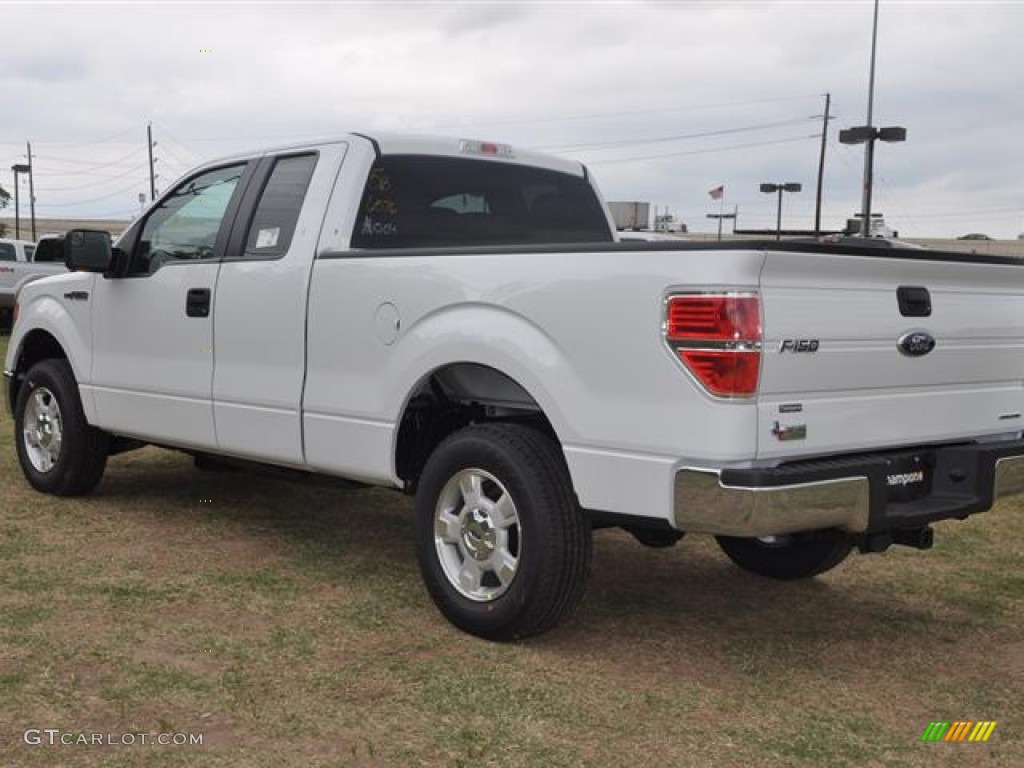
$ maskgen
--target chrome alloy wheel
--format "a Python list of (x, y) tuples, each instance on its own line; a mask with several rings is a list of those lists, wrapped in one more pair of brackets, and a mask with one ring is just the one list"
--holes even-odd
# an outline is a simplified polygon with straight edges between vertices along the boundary
[(494, 600), (506, 592), (516, 575), (521, 555), (521, 540), (520, 521), (513, 498), (499, 480), (485, 470), (470, 468), (458, 472), (449, 479), (439, 495), (435, 510), (434, 540), (439, 560), (447, 580), (461, 595), (474, 601), (483, 602)]
[(60, 458), (63, 435), (62, 415), (56, 397), (48, 388), (41, 386), (33, 390), (29, 396), (24, 415), (23, 428), (24, 447), (32, 466), (40, 473), (49, 472)]

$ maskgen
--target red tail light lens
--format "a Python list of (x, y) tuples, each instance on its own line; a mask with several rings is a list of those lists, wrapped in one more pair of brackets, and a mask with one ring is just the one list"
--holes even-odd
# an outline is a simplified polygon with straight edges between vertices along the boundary
[(666, 342), (686, 368), (709, 393), (717, 397), (748, 398), (756, 395), (760, 372), (762, 332), (759, 296), (754, 293), (723, 293), (719, 294), (683, 294), (671, 296), (668, 301), (665, 328)]
[(726, 341), (747, 340), (761, 340), (761, 332), (759, 299), (755, 296), (694, 295), (672, 297), (669, 302), (668, 313), (668, 339), (692, 339)]
[(759, 376), (760, 362), (760, 352), (714, 351), (685, 350), (679, 350), (680, 357), (703, 385), (714, 395), (730, 397), (749, 397), (756, 394)]

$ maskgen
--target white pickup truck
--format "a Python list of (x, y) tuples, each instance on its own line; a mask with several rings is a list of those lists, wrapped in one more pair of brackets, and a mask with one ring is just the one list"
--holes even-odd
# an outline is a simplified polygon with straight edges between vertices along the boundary
[(26, 285), (5, 362), (19, 461), (31, 486), (58, 495), (86, 493), (99, 483), (108, 455), (145, 443), (401, 489), (415, 496), (417, 554), (428, 591), (447, 618), (468, 632), (500, 641), (540, 633), (571, 611), (584, 593), (594, 527), (621, 526), (649, 546), (671, 545), (685, 532), (715, 534), (728, 557), (748, 571), (785, 580), (815, 576), (839, 564), (852, 550), (881, 551), (893, 544), (930, 547), (933, 522), (983, 512), (999, 497), (1024, 491), (1024, 269), (1007, 259), (925, 251), (770, 241), (738, 244), (618, 243), (599, 193), (584, 166), (488, 142), (352, 134), (334, 142), (295, 146), (208, 163), (189, 174), (151, 207), (112, 247), (107, 233), (74, 230), (65, 238), (71, 273)]
[(29, 241), (0, 239), (0, 310), (8, 310), (14, 306), (17, 294), (21, 287), (34, 280), (67, 271), (64, 263), (63, 244), (58, 237), (44, 235), (37, 244)]

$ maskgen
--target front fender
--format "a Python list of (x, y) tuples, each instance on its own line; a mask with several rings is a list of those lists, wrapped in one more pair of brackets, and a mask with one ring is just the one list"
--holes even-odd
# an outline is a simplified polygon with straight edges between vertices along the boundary
[[(77, 292), (89, 296), (95, 275), (81, 273), (67, 274), (66, 279), (50, 280), (43, 282), (33, 281), (18, 294), (19, 316), (12, 331), (5, 363), (5, 370), (23, 373), (28, 366), (23, 361), (25, 354), (31, 352), (34, 340), (42, 333), (51, 337), (61, 349), (71, 366), (77, 382), (81, 385), (91, 381), (91, 314), (88, 300), (71, 300), (64, 297), (65, 293)], [(86, 418), (92, 421), (95, 412), (91, 397), (83, 394), (82, 400)]]

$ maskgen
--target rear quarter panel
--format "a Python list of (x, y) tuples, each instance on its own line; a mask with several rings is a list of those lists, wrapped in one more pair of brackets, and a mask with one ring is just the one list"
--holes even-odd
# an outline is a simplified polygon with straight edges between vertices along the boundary
[[(319, 468), (346, 472), (350, 463), (365, 477), (384, 469), (394, 482), (393, 456), (396, 427), (410, 393), (423, 378), (448, 363), (472, 362), (493, 367), (517, 381), (540, 405), (560, 438), (584, 504), (608, 509), (607, 494), (620, 495), (624, 483), (601, 468), (630, 462), (651, 469), (637, 474), (657, 483), (658, 504), (668, 500), (670, 469), (682, 463), (724, 465), (751, 459), (755, 448), (756, 405), (717, 401), (702, 393), (662, 343), (663, 301), (670, 291), (683, 288), (732, 288), (756, 286), (764, 254), (752, 251), (704, 252), (624, 250), (620, 252), (591, 252), (385, 256), (357, 255), (316, 261), (309, 303), (308, 370), (304, 406), (308, 461)], [(398, 335), (389, 343), (382, 339), (376, 321), (383, 306), (391, 304), (401, 321)], [(340, 457), (345, 435), (359, 435), (359, 450)]]

